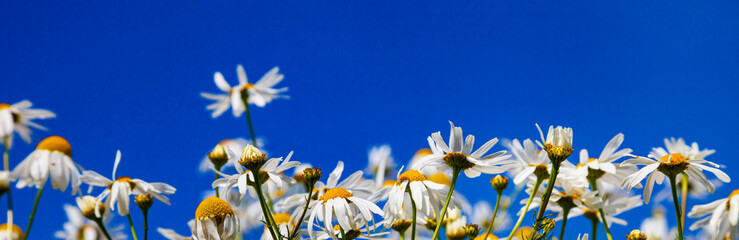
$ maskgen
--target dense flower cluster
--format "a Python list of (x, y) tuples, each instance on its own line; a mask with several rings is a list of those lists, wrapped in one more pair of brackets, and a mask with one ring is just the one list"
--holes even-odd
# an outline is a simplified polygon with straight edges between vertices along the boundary
[[(198, 170), (215, 174), (212, 187), (194, 211), (193, 219), (187, 223), (192, 232), (181, 235), (171, 229), (157, 228), (158, 232), (167, 239), (231, 240), (242, 239), (248, 233), (261, 233), (261, 239), (287, 240), (302, 239), (498, 239), (504, 235), (509, 239), (563, 239), (568, 219), (582, 216), (591, 222), (591, 231), (575, 228), (581, 235), (578, 239), (594, 239), (601, 234), (612, 240), (611, 224), (628, 225), (622, 214), (652, 202), (654, 214), (626, 236), (627, 239), (685, 239), (685, 216), (698, 219), (688, 229), (698, 231), (700, 239), (736, 239), (739, 228), (739, 190), (732, 192), (728, 197), (687, 209), (686, 198), (701, 198), (715, 191), (718, 181), (727, 183), (731, 180), (719, 164), (706, 160), (715, 150), (699, 149), (697, 142), (689, 145), (682, 139), (665, 139), (665, 148), (657, 147), (643, 157), (622, 146), (626, 137), (619, 133), (606, 143), (599, 155), (590, 155), (588, 150), (580, 149), (576, 162), (569, 158), (575, 151), (573, 128), (551, 125), (545, 133), (536, 123), (540, 139), (502, 141), (503, 149), (490, 151), (500, 142), (495, 137), (476, 147), (474, 135), (463, 135), (462, 128), (451, 123), (447, 141), (438, 130), (427, 137), (428, 148), (421, 149), (405, 164), (396, 161), (389, 145), (371, 147), (368, 156), (368, 165), (364, 171), (344, 173), (344, 162), (338, 161), (330, 173), (293, 159), (293, 152), (272, 155), (265, 151), (263, 142), (255, 137), (249, 106), (264, 107), (274, 99), (285, 98), (286, 88), (274, 88), (284, 77), (276, 66), (255, 83), (248, 83), (243, 66), (237, 66), (238, 85), (231, 87), (220, 72), (215, 72), (214, 81), (223, 94), (201, 93), (202, 97), (216, 102), (206, 107), (215, 119), (230, 108), (236, 118), (245, 113), (251, 139), (226, 139), (218, 143), (200, 163)], [(130, 216), (131, 198), (143, 213), (144, 221), (155, 199), (167, 204), (176, 188), (164, 183), (116, 175), (122, 152), (117, 151), (110, 178), (83, 168), (73, 161), (71, 145), (65, 138), (58, 136), (47, 137), (21, 162), (11, 171), (7, 157), (15, 132), (28, 142), (31, 127), (44, 128), (30, 120), (55, 117), (51, 111), (30, 109), (31, 102), (23, 101), (16, 104), (0, 104), (0, 130), (5, 152), (5, 171), (0, 173), (0, 194), (9, 193), (12, 181), (17, 188), (34, 187), (41, 191), (49, 180), (54, 189), (78, 193), (82, 184), (88, 185), (88, 195), (97, 187), (104, 188), (95, 196), (81, 196), (76, 199), (77, 207), (64, 205), (69, 220), (55, 236), (62, 239), (127, 239), (122, 226), (109, 227), (114, 211), (128, 218), (133, 239), (138, 239)], [(472, 205), (457, 189), (457, 185), (484, 175), (490, 178), (490, 190), (496, 192), (495, 203), (481, 201)], [(40, 198), (38, 194), (27, 229), (23, 231), (12, 223), (12, 209), (8, 209), (10, 223), (0, 225), (0, 239), (26, 239)], [(669, 228), (665, 210), (658, 203), (669, 198), (673, 200), (676, 229)], [(652, 200), (652, 193), (656, 184), (670, 184)], [(517, 206), (515, 202), (520, 192), (527, 195)], [(146, 224), (143, 239), (149, 238)], [(643, 188), (638, 192), (631, 192), (632, 188)]]

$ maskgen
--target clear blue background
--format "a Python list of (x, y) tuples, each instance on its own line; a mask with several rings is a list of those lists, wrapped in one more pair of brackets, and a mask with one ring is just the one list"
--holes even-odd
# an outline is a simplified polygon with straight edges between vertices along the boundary
[[(435, 3), (407, 1), (351, 1), (256, 3), (229, 1), (203, 2), (161, 1), (151, 3), (114, 1), (99, 3), (59, 1), (34, 2), (3, 2), (0, 10), (0, 102), (12, 103), (25, 99), (59, 114), (57, 119), (38, 121), (51, 131), (36, 131), (31, 146), (18, 140), (10, 155), (13, 166), (22, 160), (41, 138), (54, 134), (66, 137), (72, 144), (76, 162), (109, 177), (116, 149), (122, 149), (123, 159), (117, 174), (168, 183), (179, 189), (171, 198), (172, 207), (156, 202), (151, 214), (152, 239), (161, 238), (153, 229), (164, 226), (187, 234), (186, 222), (193, 217), (201, 192), (209, 188), (212, 176), (196, 173), (197, 162), (221, 139), (248, 136), (244, 118), (235, 119), (229, 114), (213, 120), (204, 108), (209, 102), (198, 96), (200, 91), (217, 92), (211, 75), (220, 70), (233, 85), (236, 81), (235, 66), (243, 63), (252, 82), (276, 64), (286, 76), (280, 86), (290, 86), (290, 100), (278, 100), (252, 113), (257, 135), (266, 138), (268, 151), (277, 156), (295, 150), (294, 159), (330, 170), (337, 160), (344, 160), (351, 171), (365, 168), (368, 147), (381, 143), (391, 143), (396, 160), (406, 162), (418, 148), (426, 147), (426, 136), (440, 130), (446, 137), (449, 119), (479, 138), (538, 138), (534, 123), (573, 126), (575, 147), (598, 153), (612, 136), (622, 131), (627, 137), (624, 145), (643, 155), (670, 136), (682, 137), (718, 151), (710, 159), (727, 166), (727, 172), (738, 180), (736, 157), (739, 77), (739, 1), (713, 2), (678, 1), (517, 3), (485, 1)], [(74, 202), (72, 195), (46, 189), (32, 233), (34, 239), (48, 239), (66, 220), (61, 204)], [(490, 175), (474, 179), (462, 178), (458, 188), (472, 200), (494, 199), (494, 191), (487, 185)], [(24, 229), (35, 189), (14, 190), (17, 223)], [(617, 239), (638, 226), (651, 207), (643, 207), (623, 215), (632, 225), (612, 227)], [(580, 217), (569, 224), (568, 235), (589, 231), (589, 222)], [(713, 198), (724, 198), (737, 184), (733, 182), (721, 188)], [(709, 200), (689, 200), (689, 205), (704, 203)], [(140, 213), (133, 207), (134, 218), (140, 223)]]

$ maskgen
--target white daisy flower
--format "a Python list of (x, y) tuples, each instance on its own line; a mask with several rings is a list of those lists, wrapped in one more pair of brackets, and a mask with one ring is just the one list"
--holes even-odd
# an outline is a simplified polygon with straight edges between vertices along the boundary
[[(300, 165), (300, 162), (289, 160), (294, 152), (290, 152), (283, 162), (283, 158), (272, 158), (263, 163), (259, 168), (259, 174), (261, 185), (267, 185), (267, 193), (276, 193), (279, 189), (283, 188), (283, 183), (293, 184), (295, 180), (281, 173), (289, 169)], [(216, 179), (212, 184), (214, 188), (218, 186), (222, 186), (229, 190), (236, 185), (242, 198), (248, 191), (253, 198), (257, 198), (256, 191), (253, 186), (255, 179), (254, 173), (250, 170), (245, 170), (243, 166), (238, 162), (233, 162), (238, 174), (231, 175), (223, 173), (214, 169), (211, 169), (225, 178)], [(255, 157), (267, 159), (267, 155), (263, 153), (257, 148), (249, 144), (242, 152), (242, 162), (247, 158)]]
[(524, 140), (522, 146), (518, 139), (514, 139), (509, 145), (508, 147), (517, 161), (518, 174), (515, 175), (513, 182), (518, 185), (527, 180), (530, 181), (535, 181), (534, 173), (537, 167), (543, 166), (551, 169), (551, 163), (545, 151), (541, 151), (535, 146), (533, 141), (529, 139)]
[(559, 126), (555, 127), (551, 126), (550, 127), (547, 134), (545, 139), (542, 131), (538, 124), (536, 124), (537, 128), (539, 131), (542, 142), (537, 141), (537, 144), (548, 153), (550, 160), (555, 161), (564, 161), (572, 152), (573, 133), (572, 128), (565, 127)]
[[(117, 151), (111, 179), (116, 179), (113, 181), (93, 171), (84, 171), (80, 179), (85, 183), (91, 186), (88, 191), (89, 194), (94, 186), (103, 187), (107, 188), (101, 194), (96, 197), (100, 202), (107, 198), (105, 202), (106, 207), (111, 210), (114, 210), (117, 202), (119, 215), (124, 216), (129, 214), (129, 196), (132, 195), (146, 194), (157, 199), (166, 204), (170, 205), (169, 199), (165, 195), (170, 195), (175, 193), (176, 189), (168, 184), (159, 182), (149, 183), (140, 179), (135, 179), (125, 176), (115, 177), (116, 171), (121, 159), (121, 152)], [(98, 210), (95, 215), (101, 216)]]
[(462, 240), (467, 238), (466, 227), (467, 223), (465, 215), (460, 217), (455, 219), (447, 222), (446, 225), (446, 235), (447, 239), (452, 240)]
[(642, 205), (641, 196), (614, 195), (609, 198), (599, 202), (592, 203), (583, 201), (581, 206), (572, 209), (569, 214), (569, 218), (573, 218), (578, 216), (583, 215), (589, 219), (601, 220), (599, 209), (602, 209), (605, 215), (609, 227), (614, 223), (619, 225), (626, 226), (628, 221), (615, 217), (624, 212), (640, 206)]
[[(430, 181), (427, 177), (416, 170), (409, 170), (402, 173), (398, 173), (398, 180), (396, 184), (390, 188), (388, 195), (388, 199), (383, 209), (385, 219), (395, 219), (399, 218), (404, 219), (410, 218), (411, 211), (405, 212), (411, 205), (411, 197), (416, 206), (418, 213), (428, 217), (436, 216), (435, 212), (444, 204), (445, 197), (449, 190), (448, 186)], [(451, 204), (455, 205), (453, 199)], [(392, 223), (390, 220), (388, 224)]]
[[(338, 176), (333, 173), (330, 176), (322, 195), (319, 195), (318, 200), (310, 202), (311, 213), (308, 222), (308, 230), (311, 237), (317, 236), (313, 232), (313, 227), (316, 217), (324, 224), (324, 230), (331, 238), (335, 240), (336, 236), (330, 230), (334, 229), (333, 223), (335, 215), (341, 229), (348, 230), (358, 229), (362, 226), (367, 226), (367, 234), (375, 228), (370, 227), (370, 222), (374, 221), (373, 213), (379, 215), (383, 214), (382, 210), (372, 202), (360, 197), (354, 195), (352, 191), (346, 187), (357, 184), (357, 183), (363, 172), (359, 171), (337, 185), (338, 180)], [(361, 217), (358, 222), (353, 220), (355, 216)], [(343, 163), (339, 162), (342, 169), (343, 169)], [(317, 189), (321, 189), (318, 185)]]
[(195, 215), (196, 220), (193, 228), (192, 237), (193, 240), (231, 240), (235, 239), (239, 232), (239, 221), (235, 215), (233, 210), (227, 202), (217, 197), (209, 197), (201, 202), (196, 210)]
[(260, 80), (253, 84), (248, 83), (246, 74), (242, 65), (237, 65), (237, 72), (239, 84), (233, 87), (231, 87), (220, 72), (214, 73), (214, 80), (217, 86), (224, 94), (201, 93), (201, 96), (207, 99), (217, 101), (205, 108), (209, 110), (213, 110), (212, 117), (215, 118), (219, 116), (229, 108), (232, 108), (234, 117), (239, 117), (245, 110), (245, 108), (242, 97), (243, 94), (248, 94), (247, 100), (249, 104), (253, 104), (257, 106), (262, 107), (276, 98), (288, 98), (280, 93), (287, 91), (287, 87), (278, 89), (272, 88), (281, 81), (285, 77), (279, 73), (279, 68), (275, 67), (264, 75)]
[[(96, 223), (84, 218), (80, 208), (65, 203), (64, 207), (68, 220), (63, 226), (64, 230), (55, 232), (54, 236), (59, 239), (74, 240), (82, 239), (89, 240), (108, 240), (99, 228)], [(117, 225), (119, 226), (112, 227), (106, 226), (106, 229), (113, 240), (127, 239), (127, 235), (123, 233), (124, 225)], [(110, 222), (110, 218), (106, 218), (103, 222)]]
[(65, 192), (71, 181), (72, 195), (78, 192), (80, 184), (80, 175), (77, 164), (71, 160), (72, 150), (68, 141), (60, 136), (50, 136), (41, 141), (33, 152), (14, 168), (11, 174), (11, 180), (17, 181), (16, 188), (22, 188), (32, 186), (39, 188), (43, 188), (48, 178), (51, 177), (51, 182), (54, 189), (59, 189)]
[(376, 185), (378, 188), (383, 184), (387, 176), (392, 176), (392, 172), (396, 165), (391, 154), (391, 149), (389, 145), (382, 145), (371, 148), (368, 159), (369, 159), (368, 165), (365, 171), (373, 175), (375, 179)]
[(628, 164), (641, 165), (646, 165), (637, 172), (625, 178), (621, 185), (622, 188), (628, 186), (629, 190), (638, 184), (649, 175), (646, 181), (643, 194), (645, 203), (649, 203), (654, 183), (662, 184), (665, 176), (675, 176), (681, 173), (686, 173), (690, 178), (699, 179), (709, 192), (713, 192), (715, 189), (714, 185), (708, 180), (702, 170), (705, 170), (714, 173), (722, 182), (730, 182), (730, 177), (725, 173), (718, 169), (719, 165), (703, 159), (686, 159), (681, 153), (674, 153), (661, 156), (649, 155), (649, 158), (638, 157), (633, 159), (629, 159), (620, 164), (623, 166)]
[(31, 131), (29, 126), (42, 130), (46, 130), (46, 128), (36, 123), (31, 120), (53, 118), (57, 116), (54, 113), (50, 111), (42, 109), (31, 109), (32, 103), (26, 100), (24, 100), (17, 103), (10, 105), (6, 103), (0, 103), (0, 139), (3, 144), (7, 144), (6, 148), (10, 149), (12, 145), (13, 132), (16, 132), (25, 142), (30, 143), (31, 139), (30, 137)]
[[(597, 193), (575, 182), (558, 178), (555, 184), (555, 189), (552, 193), (549, 199), (549, 204), (547, 210), (553, 211), (558, 213), (556, 220), (559, 220), (563, 218), (564, 207), (568, 207), (572, 209), (579, 207), (585, 207), (595, 209), (601, 208), (603, 204), (603, 199), (597, 196)], [(528, 210), (532, 210), (541, 205), (541, 198), (545, 193), (542, 191), (536, 191), (536, 197)], [(529, 184), (526, 192), (530, 195), (533, 191), (533, 185)], [(568, 219), (577, 216), (572, 214), (573, 210), (569, 212)], [(522, 214), (523, 207), (519, 212), (518, 215)], [(523, 203), (527, 202), (525, 198), (522, 202)]]
[(700, 150), (697, 142), (693, 142), (689, 147), (686, 143), (682, 138), (675, 139), (674, 137), (669, 139), (665, 138), (664, 141), (666, 149), (661, 147), (653, 148), (650, 154), (654, 156), (664, 156), (668, 154), (674, 153), (678, 153), (682, 154), (685, 158), (690, 159), (704, 159), (711, 154), (715, 153), (715, 150), (709, 149)]
[(597, 179), (604, 181), (610, 184), (617, 185), (621, 183), (622, 179), (631, 174), (637, 170), (635, 166), (631, 165), (618, 166), (612, 163), (623, 157), (629, 156), (632, 151), (630, 148), (626, 148), (616, 151), (620, 147), (624, 140), (624, 135), (620, 132), (609, 141), (600, 154), (598, 158), (590, 158), (586, 149), (582, 149), (580, 153), (580, 162), (577, 167), (586, 166), (588, 168), (578, 168), (579, 170), (584, 171), (586, 176), (589, 174)]
[[(23, 233), (23, 231), (16, 225), (8, 226), (7, 222), (2, 224), (0, 224), (0, 240), (24, 240)], [(7, 237), (10, 236), (10, 238)]]
[(473, 135), (469, 135), (463, 140), (462, 128), (454, 126), (450, 121), (451, 131), (448, 146), (443, 140), (440, 132), (433, 133), (427, 140), (433, 153), (420, 160), (411, 168), (417, 170), (430, 167), (439, 169), (439, 171), (445, 171), (451, 168), (456, 168), (459, 170), (464, 171), (466, 176), (471, 178), (478, 177), (483, 172), (489, 174), (495, 174), (504, 172), (507, 168), (504, 166), (515, 161), (508, 161), (509, 156), (505, 155), (506, 151), (499, 151), (483, 157), (498, 141), (497, 137), (483, 144), (478, 150), (472, 152), (475, 139)]
[(688, 214), (689, 217), (696, 218), (707, 217), (696, 222), (690, 226), (690, 230), (696, 230), (700, 228), (704, 228), (715, 237), (722, 238), (728, 234), (733, 230), (738, 232), (739, 228), (738, 221), (739, 223), (739, 197), (734, 197), (739, 194), (739, 190), (735, 190), (728, 196), (730, 197), (720, 199), (707, 204), (694, 206)]

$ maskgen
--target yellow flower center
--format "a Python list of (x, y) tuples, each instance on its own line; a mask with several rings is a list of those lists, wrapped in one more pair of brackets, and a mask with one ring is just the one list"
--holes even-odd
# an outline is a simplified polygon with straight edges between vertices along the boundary
[(582, 163), (578, 163), (576, 166), (576, 169), (581, 167), (585, 167), (586, 165)]
[(440, 172), (432, 174), (429, 178), (429, 180), (435, 183), (449, 186), (451, 183), (451, 179), (445, 174)]
[(136, 184), (136, 182), (132, 181), (132, 178), (125, 176), (119, 176), (115, 181), (110, 183), (108, 187), (110, 189), (115, 182), (124, 183), (128, 183), (132, 189), (135, 188)]
[(319, 198), (319, 200), (324, 201), (324, 202), (331, 199), (338, 198), (346, 198), (353, 197), (353, 194), (347, 190), (339, 187), (340, 188), (336, 188), (328, 189), (324, 195)]
[[(23, 232), (22, 231), (17, 225), (13, 224), (11, 228), (11, 231), (22, 239)], [(2, 223), (4, 224), (0, 224), (0, 231), (4, 231), (8, 230), (8, 224), (6, 223)]]
[(430, 149), (426, 148), (421, 148), (423, 149), (419, 149), (414, 155), (414, 158), (419, 158), (433, 154), (433, 153)]
[(429, 179), (424, 175), (416, 170), (409, 170), (399, 175), (398, 183), (399, 182), (408, 181), (424, 181)]
[(732, 198), (733, 197), (739, 194), (739, 189), (732, 191), (727, 199), (726, 206), (726, 211), (729, 211), (730, 206), (730, 202)]
[(530, 227), (522, 227), (516, 232), (515, 236), (521, 239), (528, 239), (531, 237), (534, 232), (532, 228)]
[(386, 187), (396, 185), (394, 184), (398, 181), (392, 180), (386, 180), (382, 185), (382, 187)]
[(335, 225), (333, 228), (334, 231), (340, 231), (341, 229), (340, 225)]
[(277, 213), (272, 215), (275, 222), (275, 224), (285, 224), (290, 222), (291, 216), (290, 214), (286, 213)]
[(677, 165), (682, 164), (687, 162), (687, 160), (682, 154), (678, 153), (671, 153), (673, 154), (669, 154), (662, 157), (660, 159), (664, 164), (673, 165)]
[(492, 234), (488, 234), (487, 238), (485, 238), (485, 233), (481, 233), (481, 234), (474, 238), (474, 240), (496, 240), (500, 239), (496, 236)]
[(442, 158), (443, 160), (446, 164), (454, 169), (465, 170), (471, 168), (475, 166), (476, 165), (468, 160), (467, 161), (467, 156), (462, 153), (458, 152), (449, 152), (451, 153), (446, 153), (444, 157)]
[(12, 108), (10, 107), (12, 106), (6, 103), (0, 103), (0, 110)]
[(36, 149), (40, 150), (44, 150), (52, 152), (58, 152), (70, 157), (72, 156), (72, 150), (70, 145), (67, 140), (62, 137), (58, 136), (51, 136), (44, 139), (38, 144)]
[(599, 159), (594, 158), (590, 158), (586, 161), (589, 162), (599, 161), (597, 160)]
[(202, 201), (197, 208), (195, 214), (195, 219), (206, 219), (215, 217), (218, 218), (222, 218), (226, 216), (233, 216), (234, 212), (230, 205), (225, 201), (217, 197), (209, 197)]

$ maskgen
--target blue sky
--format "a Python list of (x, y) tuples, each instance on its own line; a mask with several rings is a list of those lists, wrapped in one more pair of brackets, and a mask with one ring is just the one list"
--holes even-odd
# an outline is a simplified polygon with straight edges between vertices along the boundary
[[(575, 147), (597, 152), (619, 131), (627, 136), (624, 145), (642, 154), (661, 144), (664, 137), (682, 137), (718, 151), (709, 159), (727, 166), (726, 171), (733, 176), (739, 165), (733, 162), (737, 134), (739, 71), (739, 3), (732, 1), (706, 2), (585, 2), (530, 3), (483, 1), (464, 2), (356, 1), (249, 3), (232, 1), (123, 3), (47, 2), (6, 2), (0, 10), (0, 68), (1, 76), (0, 102), (12, 103), (25, 99), (59, 114), (57, 119), (39, 121), (51, 130), (35, 132), (33, 144), (17, 143), (11, 153), (11, 164), (18, 164), (44, 136), (61, 135), (71, 141), (75, 161), (106, 176), (110, 175), (116, 150), (121, 149), (124, 157), (117, 173), (147, 180), (167, 182), (178, 188), (170, 207), (156, 202), (151, 214), (151, 225), (187, 232), (186, 222), (193, 217), (201, 192), (209, 188), (212, 176), (196, 173), (197, 162), (221, 139), (248, 136), (245, 120), (226, 115), (213, 120), (204, 108), (208, 102), (197, 95), (202, 91), (217, 92), (211, 75), (220, 70), (232, 84), (236, 82), (235, 65), (243, 64), (252, 82), (275, 65), (281, 68), (291, 100), (280, 100), (252, 112), (257, 135), (266, 139), (270, 153), (283, 156), (294, 149), (294, 159), (331, 170), (337, 160), (344, 160), (351, 171), (365, 168), (368, 148), (376, 144), (391, 144), (395, 158), (403, 163), (419, 148), (426, 146), (426, 136), (438, 130), (448, 134), (448, 119), (479, 138), (538, 138), (534, 123), (573, 126)], [(66, 220), (61, 205), (75, 202), (72, 195), (46, 189), (38, 213), (44, 220), (35, 223), (32, 236), (48, 239)], [(461, 180), (459, 189), (472, 200), (495, 199), (492, 188), (478, 189), (490, 176)], [(16, 220), (24, 228), (35, 190), (15, 190)], [(630, 227), (612, 227), (616, 237), (626, 234), (648, 214), (649, 205), (625, 215)], [(737, 184), (729, 183), (710, 198), (724, 198)], [(587, 223), (583, 218), (571, 221), (570, 226)], [(587, 232), (573, 227), (567, 233)], [(689, 205), (708, 202), (690, 199)]]

